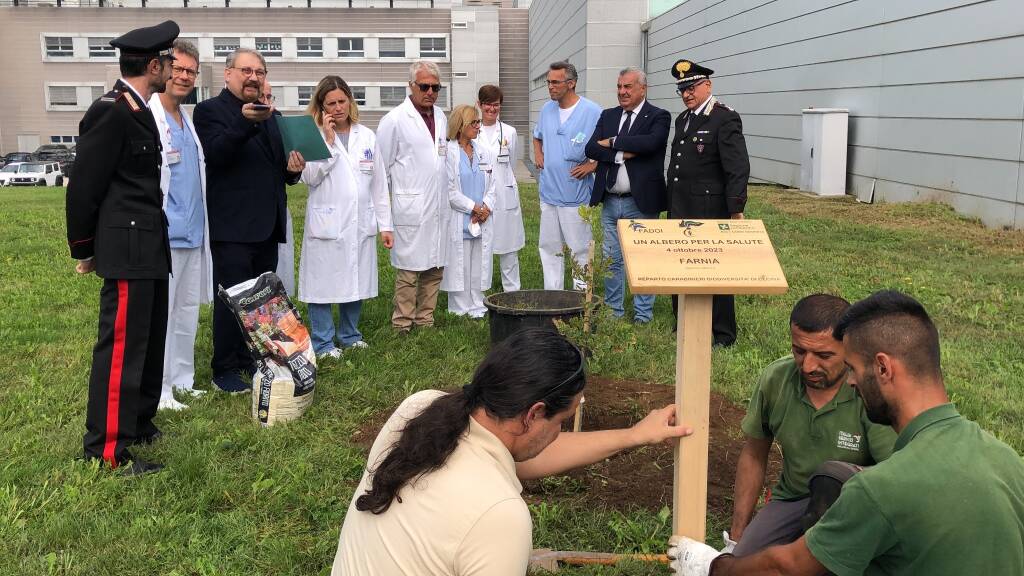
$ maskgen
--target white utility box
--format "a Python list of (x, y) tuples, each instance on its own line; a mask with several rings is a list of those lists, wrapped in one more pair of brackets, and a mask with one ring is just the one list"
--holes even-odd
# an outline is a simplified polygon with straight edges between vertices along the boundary
[(846, 173), (848, 122), (849, 110), (836, 108), (811, 108), (802, 110), (802, 145), (800, 189), (824, 196), (839, 196), (846, 194)]

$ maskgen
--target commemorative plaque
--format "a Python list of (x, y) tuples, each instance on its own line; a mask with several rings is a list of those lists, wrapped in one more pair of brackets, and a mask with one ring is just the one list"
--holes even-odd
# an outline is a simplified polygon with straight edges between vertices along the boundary
[(704, 542), (706, 527), (711, 351), (712, 296), (716, 294), (782, 294), (789, 288), (764, 225), (760, 220), (618, 220), (618, 231), (631, 291), (637, 294), (679, 294), (676, 363), (676, 392), (677, 420), (693, 427), (695, 433), (676, 444), (675, 461), (673, 511), (673, 533)]

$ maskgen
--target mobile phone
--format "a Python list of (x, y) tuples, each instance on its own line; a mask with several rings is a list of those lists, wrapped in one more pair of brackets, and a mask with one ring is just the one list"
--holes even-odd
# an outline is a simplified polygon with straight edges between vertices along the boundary
[(266, 104), (258, 103), (252, 103), (251, 109), (255, 110), (262, 111), (271, 109), (271, 106)]

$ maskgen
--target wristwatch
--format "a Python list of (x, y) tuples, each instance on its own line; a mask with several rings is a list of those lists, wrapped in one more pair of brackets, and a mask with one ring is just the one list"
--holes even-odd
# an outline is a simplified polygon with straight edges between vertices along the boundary
[(613, 136), (609, 138), (609, 146), (610, 148), (614, 148), (614, 144), (616, 139), (616, 136)]

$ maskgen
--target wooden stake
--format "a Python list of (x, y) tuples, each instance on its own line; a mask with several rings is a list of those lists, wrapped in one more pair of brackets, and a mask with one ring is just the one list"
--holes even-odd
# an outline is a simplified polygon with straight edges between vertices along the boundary
[[(587, 263), (585, 270), (589, 273), (584, 294), (583, 325), (583, 331), (585, 338), (589, 338), (591, 328), (590, 317), (592, 312), (591, 303), (593, 296), (593, 284), (595, 280), (593, 272), (593, 263), (595, 243), (592, 239), (588, 246), (588, 254)], [(576, 409), (574, 416), (573, 431), (579, 433), (582, 429), (582, 412), (583, 402), (581, 402)]]
[(712, 318), (712, 296), (700, 294), (679, 295), (676, 359), (676, 420), (694, 428), (693, 434), (679, 442), (675, 450), (673, 517), (673, 534), (686, 536), (700, 542), (705, 542), (707, 499), (707, 476), (708, 464)]

